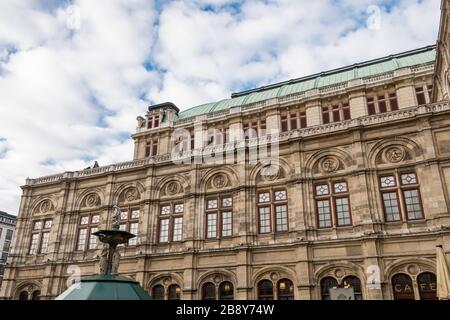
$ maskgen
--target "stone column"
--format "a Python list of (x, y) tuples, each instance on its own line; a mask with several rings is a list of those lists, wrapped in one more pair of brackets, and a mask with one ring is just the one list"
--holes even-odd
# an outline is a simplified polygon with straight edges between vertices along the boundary
[(266, 119), (267, 133), (270, 134), (275, 134), (280, 132), (280, 114), (279, 109), (271, 109), (273, 110), (269, 110), (266, 114)]
[(357, 91), (349, 94), (349, 104), (350, 106), (351, 118), (357, 118), (362, 117), (367, 115), (367, 108), (365, 92), (361, 91)]
[(320, 125), (321, 123), (321, 104), (319, 100), (314, 100), (306, 103), (306, 109), (307, 125), (308, 127)]
[(406, 81), (400, 82), (396, 84), (396, 91), (399, 108), (400, 109), (412, 107), (416, 105), (417, 105), (415, 94), (415, 89), (412, 80), (410, 80)]

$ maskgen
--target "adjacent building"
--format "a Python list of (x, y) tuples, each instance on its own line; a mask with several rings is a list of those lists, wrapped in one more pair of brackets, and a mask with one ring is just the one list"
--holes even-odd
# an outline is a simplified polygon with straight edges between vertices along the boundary
[(435, 246), (439, 244), (450, 254), (450, 134), (448, 1), (442, 1), (441, 26), (437, 46), (430, 46), (236, 94), (230, 98), (180, 111), (172, 102), (151, 106), (145, 115), (138, 117), (138, 126), (133, 137), (135, 146), (133, 161), (28, 180), (24, 186), (15, 240), (0, 295), (3, 299), (52, 299), (65, 290), (74, 276), (95, 274), (102, 250), (92, 233), (111, 224), (112, 206), (119, 205), (122, 210), (121, 227), (138, 235), (121, 249), (120, 274), (134, 278), (156, 299), (329, 299), (329, 289), (336, 286), (353, 287), (356, 299), (432, 299), (436, 297)]
[(0, 211), (0, 287), (1, 287), (3, 279), (5, 265), (8, 257), (15, 228), (17, 219), (17, 217), (6, 213), (7, 212)]

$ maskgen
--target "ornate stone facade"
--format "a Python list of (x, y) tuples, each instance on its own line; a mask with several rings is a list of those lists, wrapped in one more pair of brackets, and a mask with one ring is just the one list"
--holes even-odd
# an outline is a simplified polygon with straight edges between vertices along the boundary
[[(34, 292), (38, 288), (43, 299), (54, 298), (66, 289), (78, 269), (82, 276), (96, 273), (102, 250), (89, 235), (93, 230), (110, 226), (112, 206), (117, 205), (122, 209), (121, 227), (137, 234), (137, 239), (122, 247), (119, 273), (134, 278), (155, 297), (191, 299), (248, 299), (265, 298), (328, 299), (327, 288), (334, 285), (352, 285), (361, 299), (426, 298), (432, 296), (436, 244), (443, 244), (446, 251), (450, 251), (450, 101), (425, 89), (435, 86), (444, 65), (440, 61), (435, 71), (433, 60), (391, 70), (299, 92), (251, 101), (258, 92), (234, 96), (242, 103), (206, 113), (192, 115), (192, 111), (180, 112), (172, 103), (150, 107), (146, 118), (138, 117), (133, 161), (102, 167), (28, 180), (24, 186), (15, 241), (0, 296), (7, 299), (19, 299), (23, 291)], [(258, 145), (266, 141), (280, 144), (276, 171), (267, 163), (181, 163), (183, 159), (194, 159), (206, 151), (215, 154), (243, 150), (247, 160)], [(171, 153), (177, 142), (170, 139), (176, 129), (197, 132), (210, 128), (255, 129), (259, 137), (220, 138), (207, 147), (197, 137), (185, 143), (193, 147)], [(397, 59), (435, 52), (433, 47), (398, 55)], [(378, 61), (360, 65), (361, 70), (375, 63), (391, 61), (391, 56)], [(415, 88), (424, 88), (425, 104), (418, 103), (423, 99)], [(266, 128), (271, 134), (259, 134)]]

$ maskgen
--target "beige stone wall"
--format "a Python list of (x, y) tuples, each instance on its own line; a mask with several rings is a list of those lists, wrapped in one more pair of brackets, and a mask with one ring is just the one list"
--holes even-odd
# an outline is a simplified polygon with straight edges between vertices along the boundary
[[(389, 299), (393, 298), (390, 280), (394, 273), (406, 272), (414, 278), (421, 272), (434, 270), (435, 245), (442, 242), (446, 251), (450, 251), (449, 230), (444, 226), (449, 225), (450, 155), (445, 146), (450, 134), (450, 121), (448, 110), (423, 117), (381, 122), (375, 125), (338, 131), (316, 137), (288, 140), (280, 145), (280, 175), (273, 180), (264, 180), (260, 175), (261, 165), (174, 165), (169, 163), (129, 169), (35, 185), (24, 186), (16, 238), (0, 295), (4, 298), (17, 298), (22, 289), (39, 288), (43, 299), (52, 299), (66, 288), (71, 268), (79, 267), (83, 276), (96, 272), (100, 250), (75, 251), (79, 216), (91, 212), (101, 214), (100, 228), (109, 226), (112, 205), (118, 203), (122, 207), (135, 207), (141, 210), (137, 246), (128, 246), (122, 249), (121, 275), (135, 277), (147, 291), (156, 283), (168, 284), (177, 283), (183, 290), (183, 299), (199, 299), (201, 285), (208, 281), (231, 281), (234, 287), (236, 299), (257, 298), (257, 283), (262, 279), (268, 279), (276, 284), (279, 279), (288, 278), (294, 283), (296, 299), (320, 299), (320, 280), (328, 275), (340, 280), (349, 275), (357, 276), (362, 282), (364, 299)], [(385, 222), (378, 184), (379, 173), (416, 171), (419, 181), (425, 219), (416, 221)], [(313, 189), (315, 182), (346, 180), (349, 187), (353, 226), (318, 229)], [(257, 191), (280, 187), (288, 189), (289, 233), (258, 234), (256, 202)], [(205, 198), (219, 194), (233, 195), (233, 237), (225, 239), (205, 240)], [(158, 244), (158, 214), (160, 204), (182, 200), (185, 205), (182, 243)], [(49, 248), (46, 254), (28, 255), (33, 220), (48, 218), (53, 220)], [(371, 289), (366, 286), (367, 272), (374, 266), (380, 267), (381, 289)], [(404, 150), (404, 159), (393, 164), (385, 160), (385, 151), (393, 147)], [(336, 171), (326, 172), (321, 165), (324, 158), (334, 158), (338, 163)], [(226, 176), (224, 185), (215, 185), (214, 179), (218, 175)], [(89, 206), (86, 197), (95, 193), (99, 200)], [(173, 194), (168, 191), (169, 183), (176, 183), (177, 191)], [(127, 192), (130, 188), (136, 191), (136, 198), (127, 198)], [(41, 206), (44, 201), (50, 201), (51, 206)]]

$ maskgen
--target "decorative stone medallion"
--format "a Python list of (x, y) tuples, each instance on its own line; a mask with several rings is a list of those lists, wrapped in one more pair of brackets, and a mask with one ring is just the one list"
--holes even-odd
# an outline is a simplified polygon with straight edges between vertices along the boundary
[(89, 207), (91, 207), (95, 206), (98, 202), (98, 198), (97, 194), (93, 193), (93, 194), (88, 195), (86, 199), (86, 205)]
[(168, 184), (166, 188), (166, 193), (170, 195), (174, 195), (179, 193), (180, 189), (180, 185), (177, 182), (173, 181), (169, 183)]
[(219, 174), (215, 175), (212, 181), (212, 183), (213, 187), (219, 189), (225, 187), (227, 184), (227, 177), (223, 174)]
[(321, 166), (323, 171), (329, 173), (331, 173), (337, 171), (339, 167), (339, 164), (338, 160), (332, 157), (327, 157), (322, 161)]
[(51, 210), (52, 205), (51, 204), (50, 200), (46, 200), (42, 202), (40, 206), (40, 211), (41, 213), (45, 213)]
[(138, 196), (136, 188), (133, 187), (126, 190), (124, 196), (125, 196), (125, 200), (129, 202), (132, 201), (136, 200)]
[(273, 181), (278, 179), (280, 175), (280, 168), (277, 166), (273, 165), (271, 166), (270, 165), (263, 167), (261, 170), (261, 177), (266, 181)]
[(402, 161), (403, 160), (404, 160), (406, 154), (404, 149), (400, 147), (392, 147), (388, 149), (387, 148), (385, 155), (386, 159), (390, 162), (393, 163), (397, 163)]

